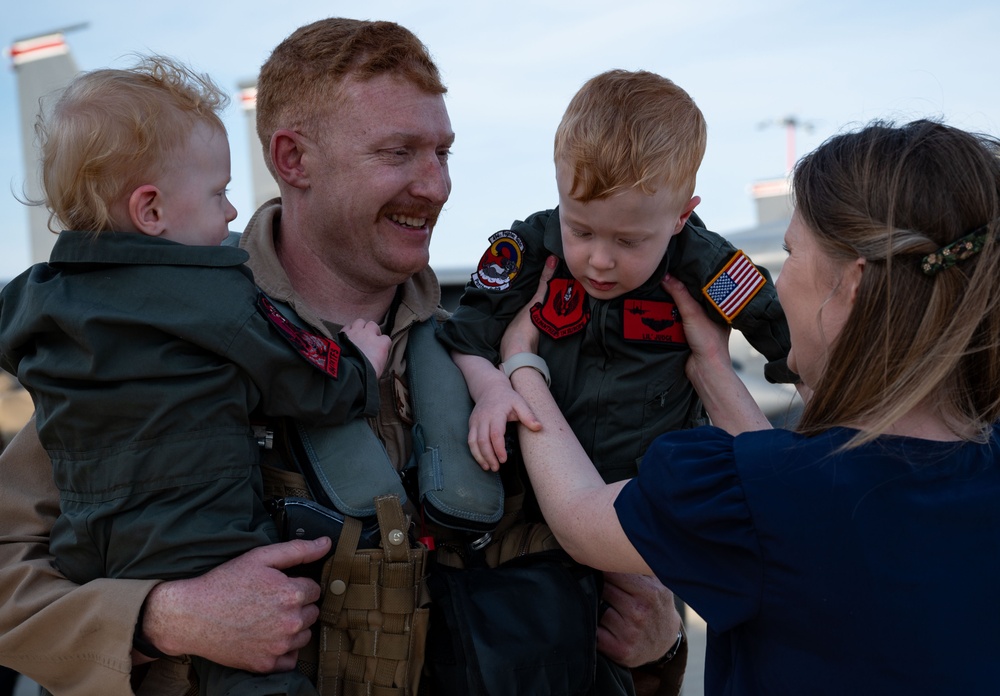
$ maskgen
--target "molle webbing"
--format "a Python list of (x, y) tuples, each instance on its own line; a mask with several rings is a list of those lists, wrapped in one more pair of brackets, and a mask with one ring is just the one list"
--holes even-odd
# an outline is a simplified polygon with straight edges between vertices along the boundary
[(411, 547), (407, 521), (397, 496), (379, 496), (374, 500), (382, 541), (381, 549), (356, 549), (362, 524), (348, 517), (332, 561), (326, 564), (322, 578), (324, 589), (320, 619), (320, 661), (317, 688), (323, 696), (413, 696), (417, 692), (422, 664), (428, 614), (424, 583), (427, 549), (421, 545)]

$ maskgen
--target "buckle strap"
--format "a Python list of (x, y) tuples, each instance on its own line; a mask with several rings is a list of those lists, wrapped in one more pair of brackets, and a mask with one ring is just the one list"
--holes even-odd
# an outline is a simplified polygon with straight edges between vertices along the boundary
[(362, 524), (357, 518), (345, 517), (342, 530), (332, 562), (329, 566), (329, 574), (324, 577), (328, 602), (323, 602), (323, 613), (329, 612), (335, 615), (341, 611), (344, 605), (351, 574), (352, 562), (356, 552), (362, 529)]
[(382, 546), (385, 552), (387, 560), (391, 563), (405, 563), (409, 558), (409, 539), (407, 522), (399, 498), (394, 495), (382, 495), (375, 498), (376, 513), (382, 535)]

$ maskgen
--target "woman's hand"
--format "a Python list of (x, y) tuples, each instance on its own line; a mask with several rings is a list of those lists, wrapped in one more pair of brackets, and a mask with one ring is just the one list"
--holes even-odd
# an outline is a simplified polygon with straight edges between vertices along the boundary
[(662, 286), (673, 298), (679, 311), (687, 342), (692, 352), (685, 366), (685, 372), (702, 400), (713, 423), (733, 435), (744, 432), (771, 428), (770, 424), (733, 368), (729, 351), (729, 327), (720, 325), (710, 319), (680, 281), (667, 275), (662, 282)]
[(674, 300), (680, 313), (685, 336), (692, 353), (686, 367), (687, 376), (697, 385), (697, 374), (720, 369), (731, 370), (731, 359), (729, 351), (729, 337), (731, 329), (711, 320), (707, 315), (703, 307), (697, 303), (683, 284), (674, 277), (666, 275), (661, 284)]
[(542, 271), (536, 293), (531, 299), (517, 314), (506, 330), (501, 342), (501, 360), (505, 361), (515, 354), (525, 352), (536, 353), (539, 339), (539, 332), (532, 322), (530, 312), (533, 306), (544, 301), (549, 281), (553, 276), (558, 262), (556, 256), (549, 256)]

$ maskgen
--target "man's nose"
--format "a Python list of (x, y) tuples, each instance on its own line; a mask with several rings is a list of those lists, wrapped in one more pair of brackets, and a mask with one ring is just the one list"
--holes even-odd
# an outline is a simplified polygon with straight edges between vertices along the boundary
[(441, 162), (436, 155), (421, 162), (417, 175), (411, 187), (411, 192), (416, 196), (424, 199), (438, 206), (443, 206), (448, 200), (452, 186), (447, 164)]

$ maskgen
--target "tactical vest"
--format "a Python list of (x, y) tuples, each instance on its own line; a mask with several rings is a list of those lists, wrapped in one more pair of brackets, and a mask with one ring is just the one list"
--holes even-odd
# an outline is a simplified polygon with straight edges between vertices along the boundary
[[(473, 407), (464, 378), (447, 351), (435, 338), (436, 322), (433, 318), (410, 327), (408, 334), (406, 371), (415, 423), (413, 427), (413, 454), (405, 470), (416, 469), (420, 506), (425, 516), (436, 524), (480, 536), (491, 532), (503, 516), (504, 492), (498, 473), (485, 471), (474, 460), (468, 446), (468, 419)], [(364, 419), (355, 419), (343, 425), (327, 426), (294, 425), (299, 442), (294, 445), (299, 466), (317, 501), (366, 524), (374, 523), (376, 516), (375, 497), (395, 494), (404, 505), (408, 499), (407, 492), (381, 441)]]
[[(428, 547), (412, 540), (403, 508), (409, 495), (382, 442), (363, 418), (331, 427), (289, 425), (289, 451), (314, 500), (347, 516), (332, 557), (322, 567), (318, 652), (300, 652), (299, 669), (314, 677), (321, 696), (415, 696), (420, 684), (428, 626)], [(406, 369), (415, 424), (412, 430), (413, 452), (403, 472), (415, 472), (421, 513), (437, 524), (466, 533), (477, 545), (486, 543), (504, 514), (504, 491), (498, 474), (481, 469), (468, 450), (468, 421), (473, 405), (463, 376), (435, 335), (434, 319), (410, 326), (407, 336)], [(376, 548), (364, 548), (359, 542), (365, 529), (380, 541)], [(271, 301), (288, 320), (301, 326), (299, 318), (285, 305)]]

